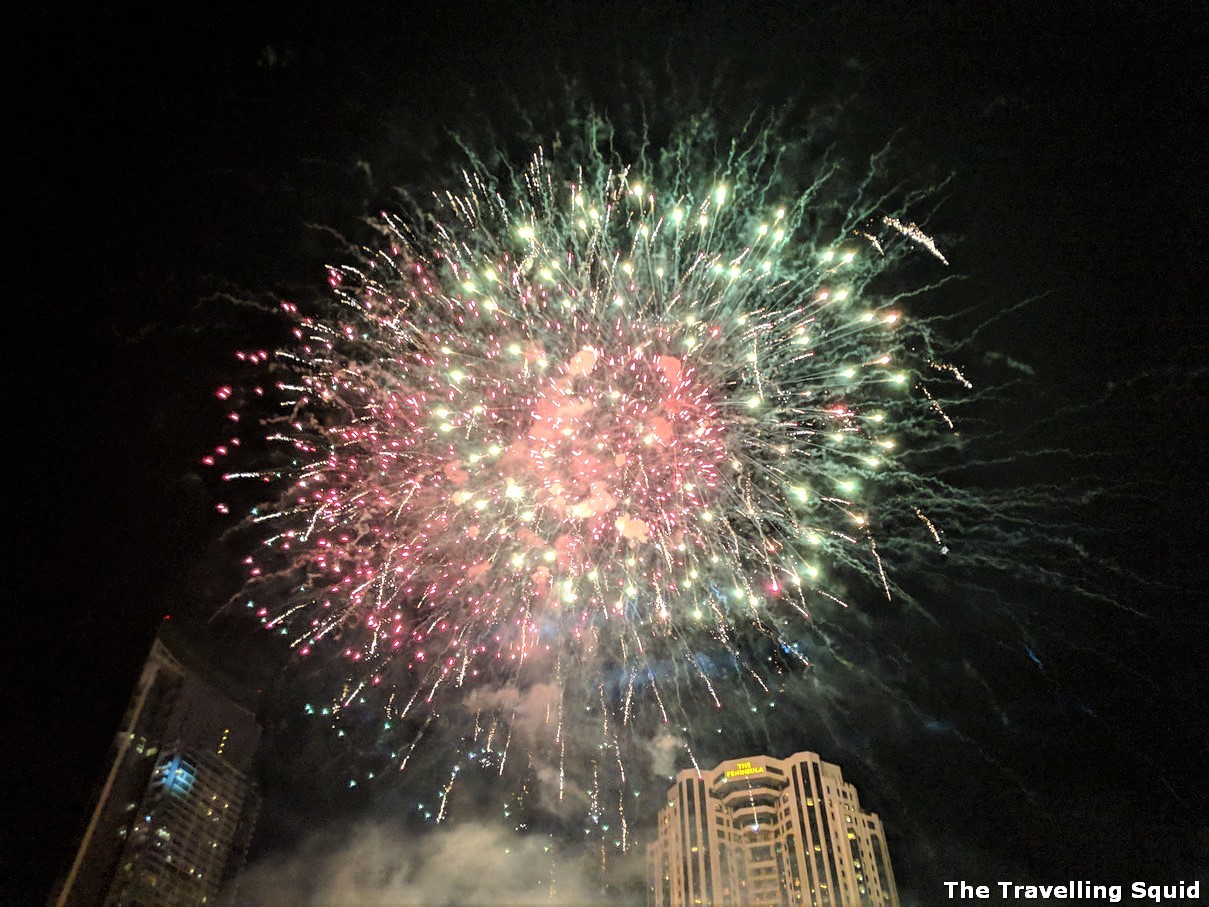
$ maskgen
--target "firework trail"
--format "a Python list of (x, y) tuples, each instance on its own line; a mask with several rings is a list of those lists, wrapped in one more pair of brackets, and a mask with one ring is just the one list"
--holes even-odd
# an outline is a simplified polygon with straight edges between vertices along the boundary
[[(912, 445), (935, 446), (946, 431), (937, 367), (927, 321), (910, 321), (881, 277), (898, 258), (922, 252), (946, 261), (920, 227), (883, 212), (885, 201), (841, 200), (830, 168), (791, 195), (763, 135), (707, 167), (692, 164), (687, 145), (629, 165), (597, 153), (536, 155), (516, 176), (501, 180), (472, 163), (460, 191), (439, 194), (425, 215), (381, 217), (381, 245), (328, 272), (331, 297), (308, 307), (282, 302), (295, 341), (274, 353), (240, 353), (241, 359), (274, 371), (274, 387), (238, 396), (279, 406), (262, 424), (282, 452), (271, 468), (225, 476), (273, 483), (281, 494), (246, 520), (263, 531), (263, 546), (246, 560), (250, 595), (263, 625), (288, 636), (298, 656), (340, 652), (353, 670), (330, 715), (380, 695), (379, 722), (408, 736), (390, 755), (403, 768), (430, 727), (464, 714), (467, 721), (433, 813), (440, 821), (461, 768), (474, 758), (503, 772), (518, 738), (543, 727), (545, 743), (529, 742), (521, 762), (544, 746), (555, 767), (559, 800), (578, 790), (594, 825), (621, 814), (612, 834), (626, 847), (625, 791), (633, 728), (668, 725), (689, 751), (694, 708), (748, 710), (750, 690), (768, 692), (807, 668), (812, 613), (846, 606), (854, 593), (865, 610), (898, 593), (877, 545), (887, 527), (934, 551), (945, 544), (910, 465)], [(206, 460), (217, 464), (231, 449), (224, 445)]]

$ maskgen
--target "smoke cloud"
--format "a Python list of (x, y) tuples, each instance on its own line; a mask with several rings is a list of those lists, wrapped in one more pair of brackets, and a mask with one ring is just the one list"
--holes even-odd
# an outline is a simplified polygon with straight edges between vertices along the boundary
[(320, 834), (311, 837), (293, 855), (267, 858), (247, 869), (240, 881), (237, 907), (345, 907), (352, 904), (363, 905), (587, 904), (612, 902), (590, 880), (585, 856), (540, 835), (520, 835), (498, 825), (470, 823), (413, 836), (401, 828), (378, 820), (354, 825), (346, 835)]

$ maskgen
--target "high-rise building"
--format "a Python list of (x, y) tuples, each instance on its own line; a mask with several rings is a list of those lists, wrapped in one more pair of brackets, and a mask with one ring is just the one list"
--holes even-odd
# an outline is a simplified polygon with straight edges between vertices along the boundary
[(861, 809), (855, 788), (844, 781), (839, 767), (821, 760), (817, 754), (802, 751), (782, 760), (761, 756), (725, 761), (711, 771), (682, 770), (659, 815), (658, 836), (647, 848), (649, 902), (656, 907), (688, 905), (805, 905), (822, 907), (898, 907), (899, 902), (881, 821), (876, 814)]
[(196, 907), (216, 904), (223, 885), (242, 865), (260, 801), (249, 771), (262, 734), (254, 714), (228, 680), (188, 658), (186, 647), (161, 632), (151, 650), (114, 743), (109, 769), (74, 860), (49, 902), (57, 907)]

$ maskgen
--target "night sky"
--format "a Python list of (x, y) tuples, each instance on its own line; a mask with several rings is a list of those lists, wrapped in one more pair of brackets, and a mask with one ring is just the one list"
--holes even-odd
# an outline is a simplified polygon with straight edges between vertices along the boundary
[[(1065, 564), (1069, 584), (1040, 583), (1035, 573), (1055, 555), (1021, 543), (1018, 574), (918, 579), (916, 596), (934, 595), (939, 624), (895, 612), (891, 631), (910, 659), (875, 670), (920, 712), (829, 700), (772, 744), (816, 751), (839, 765), (885, 822), (905, 903), (939, 903), (944, 879), (1110, 882), (1209, 879), (1206, 689), (1206, 381), (1204, 128), (1208, 15), (1201, 4), (769, 4), (433, 5), (162, 4), (137, 10), (105, 2), (78, 16), (29, 10), (5, 29), (8, 261), (5, 280), (10, 670), (4, 751), (8, 762), (0, 901), (37, 904), (67, 862), (127, 698), (161, 619), (206, 624), (214, 651), (266, 690), (268, 799), (253, 859), (274, 859), (306, 846), (303, 831), (354, 829), (362, 818), (389, 819), (403, 792), (345, 793), (338, 744), (289, 717), (296, 696), (252, 623), (206, 619), (237, 590), (239, 549), (198, 461), (225, 429), (212, 390), (230, 378), (232, 350), (281, 341), (282, 325), (228, 298), (306, 297), (321, 288), (324, 263), (342, 260), (336, 233), (368, 241), (362, 219), (391, 204), (396, 185), (421, 193), (460, 165), (454, 140), (521, 153), (550, 134), (566, 98), (624, 123), (648, 109), (708, 107), (723, 125), (757, 109), (788, 109), (788, 123), (827, 122), (837, 154), (860, 162), (892, 140), (889, 169), (945, 186), (929, 204), (929, 223), (960, 276), (931, 300), (959, 332), (989, 323), (962, 351), (973, 380), (1004, 385), (996, 403), (972, 407), (963, 431), (986, 436), (990, 463), (965, 479), (997, 488), (1053, 486), (1064, 504), (1052, 523), (1087, 553)], [(306, 778), (283, 755), (300, 749), (291, 733), (308, 742)]]

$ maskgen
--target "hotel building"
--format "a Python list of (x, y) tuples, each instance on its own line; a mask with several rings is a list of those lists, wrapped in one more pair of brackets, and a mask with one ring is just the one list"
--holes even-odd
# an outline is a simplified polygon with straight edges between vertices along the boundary
[(876, 814), (862, 810), (855, 788), (844, 781), (839, 767), (822, 761), (817, 754), (802, 751), (782, 760), (759, 756), (723, 762), (709, 772), (681, 771), (659, 816), (658, 838), (647, 847), (649, 902), (654, 907), (679, 907), (683, 905), (807, 905), (811, 907), (898, 907), (899, 903), (881, 822)]

